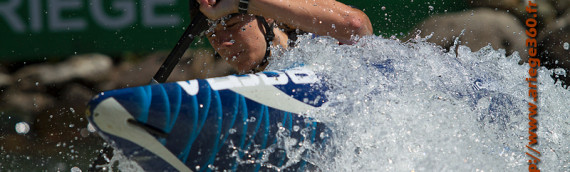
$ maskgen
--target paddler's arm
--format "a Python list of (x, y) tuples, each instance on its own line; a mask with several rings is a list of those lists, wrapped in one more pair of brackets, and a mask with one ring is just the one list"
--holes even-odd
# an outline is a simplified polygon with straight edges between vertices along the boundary
[[(337, 39), (341, 42), (350, 44), (349, 39), (354, 35), (363, 36), (373, 34), (372, 25), (367, 15), (361, 11), (334, 0), (249, 0), (248, 13), (274, 19), (279, 22), (284, 23), (292, 27), (319, 35), (324, 35), (333, 37)], [(230, 14), (238, 12), (238, 8), (239, 0), (217, 0), (221, 3), (216, 4), (216, 0), (197, 0), (202, 4), (200, 8), (203, 13), (211, 19), (217, 19)]]

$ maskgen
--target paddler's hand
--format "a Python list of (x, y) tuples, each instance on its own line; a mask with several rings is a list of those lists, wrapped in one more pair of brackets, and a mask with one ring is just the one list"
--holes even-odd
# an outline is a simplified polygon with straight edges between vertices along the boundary
[(197, 0), (197, 1), (200, 5), (200, 10), (204, 15), (210, 19), (215, 20), (219, 19), (230, 14), (237, 13), (238, 13), (238, 10), (239, 0)]

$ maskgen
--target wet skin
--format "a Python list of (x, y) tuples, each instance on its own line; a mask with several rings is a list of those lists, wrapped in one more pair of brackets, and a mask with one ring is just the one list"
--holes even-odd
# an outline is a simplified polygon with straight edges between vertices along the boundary
[(256, 68), (265, 66), (258, 66), (263, 61), (266, 51), (266, 43), (264, 35), (265, 29), (255, 17), (250, 15), (236, 15), (225, 21), (226, 22), (215, 25), (215, 28), (207, 33), (207, 38), (212, 46), (221, 56), (228, 63), (236, 70), (240, 73), (247, 73)]

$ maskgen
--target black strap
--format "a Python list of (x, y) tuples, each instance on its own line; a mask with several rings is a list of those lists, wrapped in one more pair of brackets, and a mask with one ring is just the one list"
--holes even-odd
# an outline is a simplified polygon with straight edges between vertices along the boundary
[[(260, 21), (265, 28), (265, 32), (266, 48), (266, 52), (263, 61), (257, 66), (265, 66), (268, 62), (268, 58), (270, 55), (270, 42), (274, 40), (275, 36), (274, 32), (273, 31), (273, 27), (268, 24), (264, 17), (260, 16), (256, 16), (256, 18)], [(259, 72), (258, 70), (254, 70), (254, 72)]]

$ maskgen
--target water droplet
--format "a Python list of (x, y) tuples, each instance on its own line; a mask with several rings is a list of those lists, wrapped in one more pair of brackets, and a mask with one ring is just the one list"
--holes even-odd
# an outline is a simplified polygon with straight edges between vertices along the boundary
[(96, 130), (94, 126), (93, 126), (90, 122), (87, 126), (88, 131), (91, 132), (95, 132)]
[(382, 5), (381, 10), (386, 10), (386, 8), (387, 7), (383, 6)]
[(74, 108), (69, 108), (69, 109), (72, 114), (75, 114), (75, 112)]
[[(87, 128), (83, 128), (79, 130), (81, 131), (79, 132), (82, 138), (83, 137), (84, 138), (89, 136), (89, 132), (90, 133)], [(79, 140), (77, 138), (74, 140)]]
[(30, 127), (28, 123), (24, 122), (20, 122), (15, 125), (15, 129), (17, 133), (22, 135), (26, 134), (30, 131)]
[(430, 5), (429, 7), (428, 5), (429, 10), (432, 11), (434, 10), (434, 7)]
[(82, 170), (81, 169), (77, 167), (73, 167), (72, 169), (71, 167), (71, 172), (82, 172)]
[(248, 122), (255, 122), (256, 120), (256, 118), (254, 117), (252, 117), (248, 119)]
[(556, 68), (555, 70), (554, 68), (554, 72), (556, 75), (565, 76), (566, 76), (566, 70), (562, 68)]
[(564, 49), (567, 50), (570, 48), (570, 44), (567, 42), (566, 41), (563, 45)]

